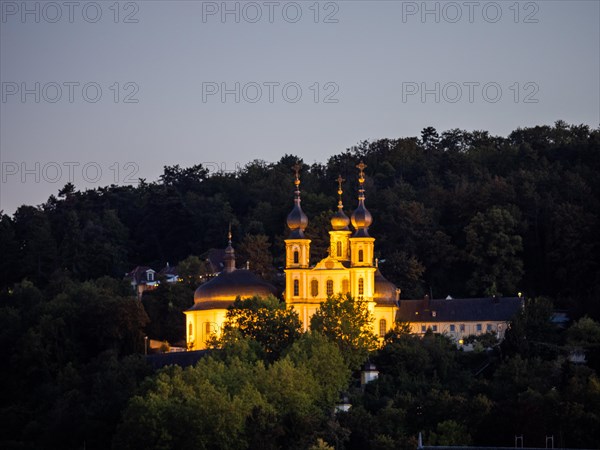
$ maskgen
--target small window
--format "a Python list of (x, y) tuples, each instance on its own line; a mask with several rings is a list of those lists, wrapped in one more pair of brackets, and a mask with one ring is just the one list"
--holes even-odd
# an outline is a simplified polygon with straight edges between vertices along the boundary
[(426, 332), (426, 327), (427, 326), (423, 325), (421, 327), (421, 332), (424, 333)]
[(385, 319), (381, 319), (379, 322), (379, 336), (384, 337), (387, 331), (387, 324)]
[(332, 296), (334, 292), (333, 281), (334, 280), (327, 280), (326, 285), (326, 290), (327, 296)]
[(477, 324), (476, 326), (476, 330), (477, 332), (481, 332), (482, 330), (482, 324)]
[(358, 281), (358, 295), (364, 295), (364, 280), (361, 276)]
[(347, 279), (343, 279), (342, 282), (342, 293), (345, 294), (349, 293), (349, 280)]
[(361, 248), (358, 252), (358, 262), (363, 262), (364, 257), (364, 253), (362, 249)]
[(298, 250), (294, 250), (293, 255), (293, 262), (294, 264), (298, 264), (299, 262), (299, 254)]
[(192, 336), (193, 334), (193, 328), (191, 322), (188, 327), (188, 332), (189, 336)]
[(465, 330), (465, 324), (461, 324), (460, 327), (460, 332), (463, 332), (464, 334)]
[(211, 323), (209, 322), (205, 322), (205, 335), (209, 335), (212, 334), (212, 330)]
[(147, 280), (150, 281), (154, 281), (154, 273), (149, 271), (148, 273), (147, 271)]
[(341, 257), (342, 255), (342, 242), (338, 241), (336, 245), (337, 257)]
[(433, 325), (432, 327), (432, 331), (435, 332), (439, 331), (438, 330), (438, 329), (437, 325)]
[(311, 294), (313, 297), (317, 297), (318, 295), (318, 281), (315, 279), (314, 278), (311, 282)]
[(492, 324), (487, 324), (486, 327), (486, 331), (490, 332), (491, 330), (492, 332)]
[(300, 280), (297, 279), (293, 280), (293, 296), (299, 296), (299, 281)]
[(452, 324), (450, 326), (450, 332), (455, 332), (455, 326), (456, 325)]

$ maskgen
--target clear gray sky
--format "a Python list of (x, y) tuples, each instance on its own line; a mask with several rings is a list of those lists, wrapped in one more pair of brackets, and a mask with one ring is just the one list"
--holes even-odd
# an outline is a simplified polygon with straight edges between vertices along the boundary
[(600, 1), (504, 1), (494, 2), (318, 1), (211, 2), (191, 1), (0, 1), (0, 144), (2, 168), (0, 208), (11, 215), (20, 204), (40, 204), (71, 180), (80, 189), (158, 179), (164, 165), (205, 163), (210, 169), (232, 170), (255, 159), (275, 161), (286, 153), (299, 155), (306, 163), (321, 162), (363, 140), (417, 136), (423, 128), (485, 130), (504, 136), (517, 127), (552, 124), (559, 119), (596, 128), (600, 122)]

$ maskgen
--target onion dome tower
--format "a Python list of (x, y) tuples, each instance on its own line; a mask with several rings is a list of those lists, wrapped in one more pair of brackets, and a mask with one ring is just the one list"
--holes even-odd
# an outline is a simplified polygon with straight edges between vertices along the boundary
[(352, 214), (351, 219), (352, 224), (355, 231), (350, 239), (351, 255), (351, 265), (354, 267), (373, 267), (374, 245), (374, 238), (370, 237), (368, 230), (372, 222), (372, 217), (365, 205), (365, 196), (364, 183), (365, 179), (364, 170), (367, 166), (362, 161), (356, 166), (359, 170), (359, 176), (358, 205)]
[(295, 178), (294, 182), (295, 186), (294, 196), (295, 194), (293, 210), (287, 215), (287, 225), (290, 230), (290, 239), (304, 239), (304, 231), (308, 224), (308, 218), (301, 208), (301, 197), (299, 188), (300, 184), (299, 172), (302, 167), (298, 164), (294, 166)]
[(350, 220), (343, 210), (342, 195), (343, 194), (342, 187), (343, 180), (340, 174), (336, 180), (338, 183), (338, 191), (337, 191), (339, 199), (338, 200), (338, 209), (331, 219), (331, 225), (334, 231), (349, 230), (348, 226), (350, 222)]
[(293, 166), (295, 173), (294, 207), (287, 217), (287, 225), (290, 231), (289, 237), (285, 239), (286, 255), (285, 267), (286, 281), (286, 286), (285, 291), (286, 303), (291, 304), (306, 297), (307, 293), (307, 269), (309, 268), (310, 254), (310, 246), (311, 240), (305, 237), (304, 232), (308, 224), (308, 218), (301, 208), (300, 183), (300, 178), (299, 174), (301, 167), (298, 163)]
[(342, 262), (349, 261), (350, 259), (350, 250), (349, 239), (351, 232), (349, 229), (350, 220), (343, 210), (342, 196), (343, 192), (342, 187), (343, 180), (340, 174), (337, 179), (338, 185), (338, 210), (332, 217), (330, 221), (333, 231), (329, 231), (330, 237), (330, 256)]

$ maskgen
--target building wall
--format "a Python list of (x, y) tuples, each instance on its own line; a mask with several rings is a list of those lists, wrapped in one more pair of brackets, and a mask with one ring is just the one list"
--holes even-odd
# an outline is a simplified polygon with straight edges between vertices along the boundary
[(222, 327), (225, 321), (227, 309), (211, 309), (213, 310), (186, 311), (186, 342), (189, 350), (201, 350), (206, 348), (206, 341), (213, 335), (221, 337)]
[[(373, 308), (372, 312), (374, 319), (373, 326), (373, 330), (380, 340), (382, 340), (386, 333), (390, 331), (394, 327), (397, 310), (396, 306), (384, 306), (378, 305)], [(384, 324), (382, 320), (386, 322)]]
[(470, 335), (478, 335), (483, 334), (489, 331), (494, 332), (499, 340), (503, 339), (509, 322), (503, 321), (487, 321), (483, 320), (472, 322), (468, 321), (462, 322), (441, 322), (437, 321), (423, 322), (410, 322), (411, 333), (416, 334), (424, 334), (430, 327), (433, 332), (447, 335), (454, 339), (456, 342)]

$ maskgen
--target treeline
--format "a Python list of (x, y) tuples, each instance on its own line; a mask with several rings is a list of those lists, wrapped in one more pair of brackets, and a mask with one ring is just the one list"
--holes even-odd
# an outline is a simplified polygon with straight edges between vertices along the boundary
[[(600, 440), (600, 323), (584, 316), (564, 330), (552, 323), (553, 305), (543, 298), (528, 301), (500, 345), (492, 334), (471, 337), (476, 351), (463, 353), (448, 337), (429, 332), (423, 337), (408, 334), (406, 324), (399, 324), (377, 349), (377, 338), (364, 329), (372, 319), (365, 303), (341, 296), (326, 300), (311, 321), (311, 332), (303, 333), (298, 314), (276, 298), (238, 300), (229, 309), (223, 335), (209, 343), (213, 349), (192, 367), (170, 366), (153, 373), (143, 356), (144, 333), (149, 321), (140, 302), (131, 296), (127, 285), (106, 277), (89, 283), (63, 279), (52, 281), (43, 292), (26, 280), (0, 295), (0, 354), (3, 364), (0, 374), (0, 447), (4, 449), (51, 449), (180, 450), (225, 449), (370, 450), (415, 449), (420, 432), (426, 445), (513, 446), (515, 436), (523, 435), (525, 446), (544, 448), (546, 436), (553, 436), (555, 448), (595, 448)], [(377, 366), (380, 378), (361, 388), (357, 369), (369, 358)], [(351, 403), (350, 411), (334, 413), (336, 404)], [(177, 296), (177, 285), (163, 288)]]
[[(362, 143), (330, 158), (326, 163), (302, 164), (302, 205), (309, 218), (308, 236), (313, 239), (313, 263), (327, 254), (329, 219), (337, 204), (336, 176), (345, 178), (343, 200), (348, 215), (357, 204), (357, 163), (362, 160), (367, 164), (366, 203), (375, 218), (371, 229), (383, 273), (401, 288), (404, 299), (432, 293), (434, 297), (524, 293), (529, 296), (545, 295), (555, 299), (558, 307), (570, 308), (575, 317), (587, 313), (600, 318), (597, 299), (600, 294), (599, 246), (600, 176), (600, 130), (558, 122), (554, 125), (517, 129), (507, 137), (493, 136), (484, 131), (449, 130), (441, 133), (430, 127), (423, 130), (420, 138), (384, 139)], [(252, 267), (271, 277), (283, 263), (283, 240), (286, 236), (285, 219), (293, 203), (293, 166), (300, 158), (288, 154), (275, 163), (255, 161), (233, 173), (210, 173), (200, 165), (187, 168), (167, 166), (157, 182), (140, 181), (136, 186), (110, 186), (80, 192), (70, 183), (40, 206), (21, 206), (12, 217), (3, 214), (0, 223), (0, 285), (5, 288), (25, 278), (44, 288), (60, 270), (81, 281), (105, 276), (122, 277), (125, 272), (140, 264), (161, 268), (168, 262), (173, 264), (191, 255), (203, 255), (211, 247), (225, 247), (228, 225), (232, 224), (234, 241), (241, 265), (249, 259)]]

